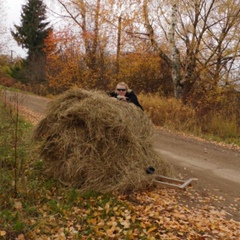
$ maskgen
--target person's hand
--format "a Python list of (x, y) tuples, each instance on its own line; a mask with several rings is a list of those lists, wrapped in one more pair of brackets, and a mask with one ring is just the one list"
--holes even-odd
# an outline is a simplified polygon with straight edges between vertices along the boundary
[(118, 100), (127, 101), (127, 98), (124, 96), (118, 95), (117, 98)]

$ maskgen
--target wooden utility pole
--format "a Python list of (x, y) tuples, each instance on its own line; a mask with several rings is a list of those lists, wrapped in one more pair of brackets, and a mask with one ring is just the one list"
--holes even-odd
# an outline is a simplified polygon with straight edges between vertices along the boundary
[(117, 49), (116, 64), (116, 70), (117, 78), (118, 80), (119, 70), (119, 62), (120, 58), (121, 42), (121, 29), (122, 31), (121, 22), (122, 21), (121, 14), (118, 18), (118, 27), (117, 42)]
[(11, 53), (10, 58), (12, 64), (13, 61), (13, 50), (11, 50)]

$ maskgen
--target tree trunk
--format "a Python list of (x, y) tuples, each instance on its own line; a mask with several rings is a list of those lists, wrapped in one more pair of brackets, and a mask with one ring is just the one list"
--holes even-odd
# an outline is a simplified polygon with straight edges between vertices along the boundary
[(118, 21), (118, 26), (117, 41), (117, 49), (116, 64), (116, 72), (117, 78), (118, 80), (119, 70), (119, 60), (120, 56), (121, 42), (121, 30), (122, 32), (121, 27), (121, 16), (119, 16)]
[(149, 38), (153, 47), (158, 54), (167, 64), (171, 69), (172, 73), (172, 81), (174, 92), (174, 97), (177, 98), (181, 98), (182, 94), (181, 74), (180, 73), (181, 70), (180, 57), (179, 51), (176, 46), (175, 41), (175, 32), (176, 22), (177, 4), (173, 4), (173, 8), (172, 9), (173, 11), (172, 16), (171, 27), (170, 38), (171, 54), (171, 58), (166, 55), (162, 50), (156, 40), (154, 35), (154, 31), (153, 28), (150, 23), (149, 20), (148, 16), (149, 16), (147, 4), (147, 0), (144, 0), (143, 10), (144, 14), (144, 19)]
[(180, 98), (182, 94), (182, 88), (180, 83), (181, 79), (181, 77), (180, 70), (181, 72), (180, 56), (179, 51), (176, 46), (175, 41), (175, 35), (177, 20), (177, 5), (175, 2), (172, 7), (172, 16), (171, 23), (170, 42), (172, 58), (172, 76), (174, 93), (174, 97), (176, 98)]

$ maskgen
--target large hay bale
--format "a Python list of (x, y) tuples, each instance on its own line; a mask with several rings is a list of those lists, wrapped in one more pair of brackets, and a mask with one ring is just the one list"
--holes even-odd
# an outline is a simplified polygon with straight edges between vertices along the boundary
[[(33, 136), (36, 141), (40, 141), (40, 155), (47, 164), (46, 169), (53, 177), (67, 184), (78, 188), (83, 191), (92, 190), (104, 192), (108, 192), (116, 190), (123, 192), (137, 190), (145, 188), (151, 185), (156, 174), (169, 175), (170, 171), (170, 167), (160, 157), (154, 150), (151, 143), (153, 132), (153, 126), (150, 120), (141, 109), (132, 104), (124, 102), (118, 101), (114, 98), (110, 98), (107, 94), (97, 91), (90, 91), (79, 89), (71, 89), (60, 96), (48, 105), (46, 117), (39, 122), (34, 131)], [(146, 174), (146, 170), (149, 166), (153, 166), (157, 170), (153, 175)]]

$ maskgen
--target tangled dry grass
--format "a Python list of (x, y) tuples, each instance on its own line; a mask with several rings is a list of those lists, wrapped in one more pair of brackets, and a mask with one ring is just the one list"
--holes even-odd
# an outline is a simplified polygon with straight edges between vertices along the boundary
[[(124, 192), (144, 189), (152, 185), (156, 174), (160, 174), (170, 176), (172, 172), (171, 167), (165, 162), (161, 158), (154, 150), (151, 143), (151, 139), (153, 134), (153, 127), (152, 123), (142, 110), (132, 104), (119, 101), (110, 97), (105, 93), (98, 91), (90, 91), (79, 89), (71, 89), (60, 96), (55, 100), (49, 103), (46, 115), (37, 125), (33, 133), (33, 139), (40, 143), (39, 149), (41, 156), (46, 163), (46, 168), (48, 173), (55, 178), (71, 186), (77, 187), (83, 191), (93, 190), (103, 192), (117, 191)], [(155, 174), (146, 174), (146, 170), (150, 166), (155, 168)]]

